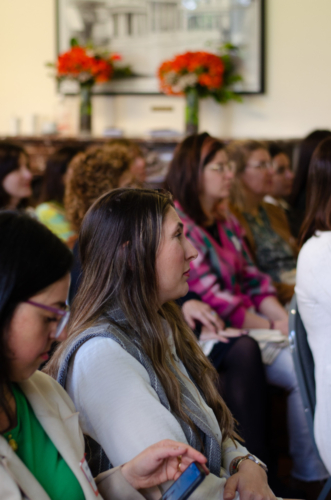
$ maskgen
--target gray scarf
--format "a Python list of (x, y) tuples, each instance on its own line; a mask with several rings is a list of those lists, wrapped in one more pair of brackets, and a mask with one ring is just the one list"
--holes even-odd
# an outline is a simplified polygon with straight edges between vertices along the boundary
[[(205, 454), (208, 460), (207, 464), (211, 472), (219, 478), (221, 466), (221, 448), (212, 430), (207, 423), (205, 415), (199, 404), (185, 385), (174, 369), (170, 366), (180, 384), (182, 396), (185, 403), (187, 414), (198, 429), (199, 437), (191, 427), (173, 412), (163, 387), (154, 369), (150, 359), (141, 348), (137, 334), (128, 336), (125, 332), (134, 333), (123, 313), (120, 309), (114, 309), (107, 314), (107, 322), (86, 330), (76, 337), (62, 357), (58, 374), (57, 380), (65, 389), (67, 374), (71, 358), (75, 354), (79, 347), (92, 338), (97, 337), (110, 338), (116, 342), (145, 368), (149, 376), (151, 385), (157, 394), (161, 403), (178, 421), (184, 433), (189, 445)], [(101, 446), (89, 436), (85, 436), (87, 457), (93, 476), (96, 477), (99, 473), (109, 469), (112, 465)], [(190, 376), (192, 383), (194, 382)]]

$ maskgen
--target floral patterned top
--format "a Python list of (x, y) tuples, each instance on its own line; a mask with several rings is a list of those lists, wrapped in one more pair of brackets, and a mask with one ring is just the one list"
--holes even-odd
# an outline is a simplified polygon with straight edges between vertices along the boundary
[(241, 328), (243, 324), (246, 310), (252, 307), (258, 311), (261, 302), (268, 296), (275, 296), (276, 292), (269, 276), (259, 271), (253, 263), (244, 240), (244, 231), (235, 217), (230, 213), (225, 221), (217, 221), (219, 236), (222, 246), (217, 242), (206, 229), (198, 225), (184, 213), (179, 203), (175, 202), (176, 210), (184, 225), (184, 233), (198, 251), (198, 258), (191, 262), (191, 269), (189, 281), (189, 289), (197, 293), (203, 301), (209, 304), (229, 326)]
[(65, 213), (64, 207), (56, 202), (46, 202), (37, 206), (35, 210), (36, 215), (39, 221), (43, 223), (47, 227), (63, 241), (70, 246), (71, 241), (76, 235), (75, 231), (73, 231), (70, 224), (66, 218)]
[(272, 227), (267, 214), (263, 207), (259, 206), (259, 214), (255, 216), (249, 213), (243, 212), (243, 215), (249, 225), (256, 243), (256, 259), (259, 269), (268, 274), (272, 277), (273, 281), (277, 283), (282, 282), (282, 273), (290, 271), (296, 268), (296, 259), (290, 244), (277, 233)]

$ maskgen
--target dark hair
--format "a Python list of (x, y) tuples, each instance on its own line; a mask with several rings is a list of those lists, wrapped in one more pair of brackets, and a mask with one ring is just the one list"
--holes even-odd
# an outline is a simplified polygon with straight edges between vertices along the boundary
[(311, 159), (314, 151), (320, 142), (326, 138), (331, 136), (331, 131), (327, 130), (315, 130), (308, 135), (301, 143), (300, 147), (298, 163), (293, 183), (293, 187), (292, 192), (289, 198), (289, 202), (292, 207), (295, 207), (301, 194), (306, 191), (308, 172)]
[(204, 167), (212, 160), (218, 151), (225, 148), (224, 144), (219, 140), (210, 136), (207, 132), (197, 135), (193, 135), (188, 137), (181, 143), (176, 148), (165, 183), (166, 188), (170, 190), (173, 195), (175, 200), (179, 202), (185, 213), (199, 225), (203, 225), (207, 218), (201, 206), (199, 199), (202, 187), (201, 178)]
[(0, 350), (0, 411), (4, 411), (12, 426), (14, 422), (13, 417), (6, 401), (5, 392), (9, 386), (9, 374), (10, 354), (8, 350), (8, 329), (15, 310), (18, 304), (30, 298), (48, 286), (62, 278), (70, 270), (73, 257), (66, 245), (43, 225), (26, 214), (13, 211), (1, 211), (0, 216)]
[(319, 143), (313, 154), (309, 168), (308, 174), (307, 191), (307, 206), (305, 218), (303, 222), (300, 234), (300, 244), (303, 245), (310, 237), (314, 235), (317, 230), (326, 231), (331, 231), (331, 198), (330, 194), (331, 182), (331, 136)]
[[(2, 185), (5, 177), (12, 172), (19, 169), (20, 167), (19, 159), (21, 154), (25, 155), (28, 161), (28, 156), (24, 149), (20, 146), (7, 142), (0, 142), (0, 208), (5, 208), (8, 204), (10, 200), (10, 196), (4, 189)], [(22, 208), (27, 205), (27, 200), (22, 200), (19, 205), (19, 208)]]
[(169, 209), (174, 205), (169, 194), (145, 189), (118, 188), (104, 195), (95, 202), (84, 217), (79, 238), (80, 249), (83, 272), (83, 280), (73, 304), (68, 337), (60, 346), (44, 370), (56, 378), (62, 357), (70, 345), (79, 334), (94, 324), (112, 308), (120, 307), (133, 330), (141, 347), (150, 359), (167, 395), (172, 411), (195, 429), (194, 425), (185, 412), (180, 385), (169, 364), (172, 359), (162, 316), (167, 321), (172, 331), (178, 356), (200, 388), (208, 405), (212, 408), (223, 431), (223, 439), (234, 436), (234, 420), (217, 390), (217, 373), (200, 349), (191, 330), (186, 324), (179, 308), (174, 302), (168, 302), (159, 307), (156, 266), (156, 257), (161, 238), (163, 222)]
[(64, 186), (63, 177), (67, 170), (69, 164), (76, 154), (83, 151), (85, 147), (79, 144), (73, 144), (60, 148), (48, 159), (44, 175), (42, 188), (41, 192), (40, 203), (50, 201), (55, 201), (61, 204), (63, 203), (64, 191), (65, 187)]
[(273, 158), (279, 155), (279, 154), (283, 154), (287, 156), (289, 156), (288, 155), (285, 150), (280, 147), (277, 143), (273, 142), (268, 144), (268, 150), (271, 158)]

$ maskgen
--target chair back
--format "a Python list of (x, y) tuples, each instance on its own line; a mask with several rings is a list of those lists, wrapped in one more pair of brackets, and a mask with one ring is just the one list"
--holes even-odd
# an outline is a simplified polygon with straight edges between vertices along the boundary
[[(307, 339), (307, 334), (298, 310), (296, 297), (294, 293), (290, 306), (289, 323), (289, 341), (299, 385), (300, 392), (302, 397), (305, 413), (307, 420), (310, 434), (316, 451), (319, 457), (319, 452), (315, 443), (314, 428), (314, 417), (316, 402), (316, 393), (314, 367), (314, 360)], [(320, 493), (317, 500), (325, 500), (328, 494), (331, 490), (331, 478), (330, 476)]]
[(314, 433), (314, 417), (316, 401), (315, 388), (314, 361), (307, 339), (307, 334), (298, 310), (296, 296), (294, 295), (290, 304), (289, 325), (289, 340), (300, 391), (308, 424), (310, 434), (311, 434), (316, 450), (318, 452), (315, 442)]

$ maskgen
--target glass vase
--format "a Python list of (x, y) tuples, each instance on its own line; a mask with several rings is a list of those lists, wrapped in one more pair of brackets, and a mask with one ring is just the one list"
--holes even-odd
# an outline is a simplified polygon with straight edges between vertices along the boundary
[(197, 90), (194, 88), (189, 88), (185, 94), (186, 99), (185, 118), (185, 129), (186, 135), (198, 134), (199, 118), (199, 98)]
[(92, 90), (93, 84), (89, 83), (80, 83), (80, 109), (79, 126), (80, 136), (90, 136), (92, 131)]

